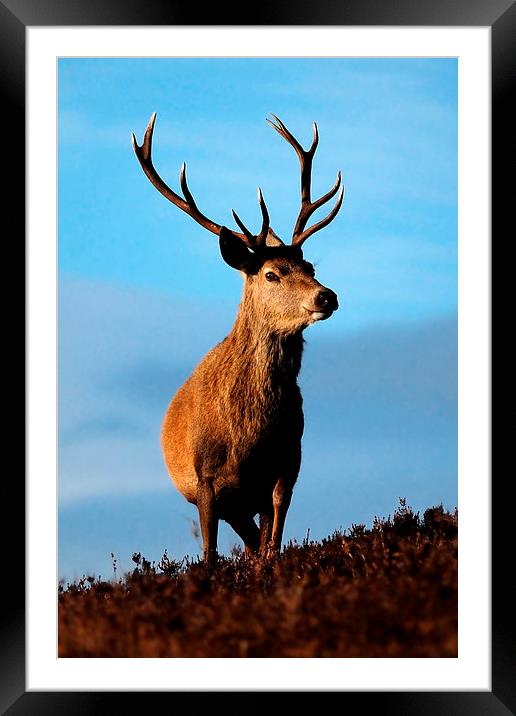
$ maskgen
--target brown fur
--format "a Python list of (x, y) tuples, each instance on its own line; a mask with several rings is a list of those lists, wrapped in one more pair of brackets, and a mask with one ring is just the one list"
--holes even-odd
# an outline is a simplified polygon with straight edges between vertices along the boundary
[[(316, 310), (317, 295), (325, 288), (311, 275), (312, 267), (303, 260), (299, 250), (290, 257), (284, 248), (281, 257), (261, 259), (259, 269), (245, 275), (244, 293), (236, 321), (229, 336), (208, 353), (170, 403), (163, 426), (162, 443), (166, 462), (171, 476), (180, 492), (199, 508), (206, 559), (212, 558), (216, 547), (216, 525), (203, 527), (203, 511), (213, 512), (212, 520), (224, 519), (241, 535), (248, 551), (274, 552), (280, 548), (285, 516), (300, 467), (303, 426), (302, 398), (297, 382), (303, 350), (302, 330), (314, 321), (308, 309)], [(270, 282), (264, 277), (271, 270), (281, 279), (277, 282)], [(261, 534), (252, 518), (260, 514)]]
[[(152, 114), (141, 145), (132, 137), (134, 150), (145, 174), (160, 193), (210, 232), (218, 235), (222, 257), (230, 266), (241, 271), (245, 279), (244, 294), (235, 324), (229, 336), (208, 354), (172, 400), (164, 420), (162, 442), (166, 464), (176, 487), (199, 511), (205, 560), (210, 564), (216, 556), (218, 519), (225, 519), (243, 539), (247, 551), (271, 555), (280, 549), (285, 518), (300, 465), (303, 427), (302, 399), (297, 383), (303, 348), (302, 331), (312, 323), (329, 317), (338, 306), (336, 295), (315, 280), (313, 266), (303, 259), (302, 246), (308, 237), (328, 225), (340, 210), (344, 194), (340, 171), (333, 187), (317, 200), (311, 200), (311, 169), (319, 137), (316, 123), (311, 147), (305, 150), (276, 115), (266, 121), (294, 148), (300, 162), (301, 178), (301, 208), (294, 228), (291, 246), (286, 246), (270, 227), (268, 211), (260, 188), (257, 195), (263, 222), (259, 234), (252, 234), (233, 210), (233, 217), (243, 233), (235, 232), (211, 220), (199, 210), (188, 187), (185, 164), (181, 167), (180, 180), (183, 198), (171, 189), (156, 172), (151, 155), (156, 113)], [(329, 215), (308, 227), (307, 222), (316, 210), (338, 193), (337, 200)], [(255, 514), (260, 514), (260, 530), (254, 521)]]

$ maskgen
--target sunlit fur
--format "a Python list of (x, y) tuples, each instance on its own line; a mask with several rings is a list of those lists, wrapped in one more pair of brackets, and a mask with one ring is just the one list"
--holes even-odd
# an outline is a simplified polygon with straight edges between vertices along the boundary
[[(317, 309), (317, 296), (324, 287), (313, 277), (313, 267), (304, 261), (299, 251), (291, 255), (286, 251), (280, 256), (263, 257), (245, 269), (243, 296), (235, 323), (229, 335), (208, 353), (170, 403), (163, 425), (162, 442), (167, 467), (176, 487), (189, 501), (198, 505), (203, 526), (204, 499), (208, 500), (214, 511), (215, 527), (203, 530), (205, 558), (209, 559), (216, 547), (216, 522), (219, 517), (229, 522), (245, 542), (247, 551), (275, 552), (280, 547), (284, 521), (292, 490), (300, 468), (303, 425), (302, 399), (297, 382), (303, 350), (302, 330), (323, 315)], [(280, 281), (269, 281), (265, 276), (272, 271)], [(260, 532), (252, 518), (260, 514)], [(200, 484), (203, 504), (199, 506)]]

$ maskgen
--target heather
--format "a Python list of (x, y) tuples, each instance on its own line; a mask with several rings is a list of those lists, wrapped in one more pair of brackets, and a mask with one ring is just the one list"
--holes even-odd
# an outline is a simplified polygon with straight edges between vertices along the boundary
[(138, 554), (133, 555), (134, 571), (116, 578), (109, 582), (86, 576), (75, 583), (59, 585), (59, 656), (68, 657), (457, 657), (457, 511), (451, 514), (438, 505), (418, 514), (402, 501), (391, 517), (374, 520), (372, 526), (354, 525), (317, 542), (309, 538), (286, 545), (277, 559), (265, 560), (250, 558), (235, 547), (231, 556), (220, 558), (211, 572), (197, 559), (171, 560), (166, 552), (157, 564)]

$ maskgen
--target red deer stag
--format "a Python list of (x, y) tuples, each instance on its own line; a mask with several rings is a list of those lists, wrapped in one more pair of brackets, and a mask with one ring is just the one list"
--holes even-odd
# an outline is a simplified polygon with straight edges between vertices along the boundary
[[(158, 191), (207, 230), (218, 236), (221, 255), (225, 262), (242, 273), (244, 280), (243, 296), (235, 323), (229, 335), (209, 352), (172, 399), (164, 419), (162, 445), (167, 468), (177, 488), (187, 500), (198, 506), (205, 562), (210, 566), (216, 560), (218, 521), (224, 519), (244, 541), (246, 553), (258, 553), (267, 557), (279, 553), (286, 515), (300, 467), (303, 426), (302, 398), (297, 382), (303, 347), (302, 331), (308, 326), (331, 316), (338, 307), (336, 294), (316, 281), (313, 266), (303, 258), (302, 246), (307, 238), (330, 223), (341, 208), (344, 192), (339, 171), (334, 187), (313, 202), (311, 198), (311, 178), (312, 162), (318, 143), (318, 129), (314, 122), (312, 144), (306, 151), (277, 117), (266, 120), (294, 149), (300, 161), (301, 177), (301, 207), (294, 229), (291, 245), (285, 245), (270, 227), (268, 211), (260, 189), (257, 194), (262, 216), (261, 230), (254, 236), (233, 210), (233, 216), (242, 234), (211, 221), (199, 210), (187, 184), (185, 163), (181, 168), (180, 183), (184, 199), (165, 184), (153, 167), (151, 151), (156, 113), (151, 116), (141, 147), (132, 135), (134, 150), (144, 172)], [(307, 221), (316, 210), (338, 193), (336, 204), (326, 217), (307, 228)], [(259, 528), (253, 519), (259, 514)]]

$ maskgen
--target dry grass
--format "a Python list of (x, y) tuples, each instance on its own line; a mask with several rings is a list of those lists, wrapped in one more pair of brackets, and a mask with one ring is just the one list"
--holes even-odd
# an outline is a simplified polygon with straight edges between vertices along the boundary
[(376, 520), (370, 530), (359, 524), (344, 533), (337, 532), (320, 542), (305, 540), (302, 544), (290, 543), (276, 561), (260, 562), (236, 553), (230, 558), (221, 558), (213, 573), (208, 574), (202, 563), (186, 559), (179, 563), (169, 560), (166, 554), (157, 566), (134, 554), (135, 570), (118, 581), (108, 582), (87, 578), (59, 588), (59, 657), (457, 657), (457, 513), (451, 515), (438, 506), (427, 510), (421, 518), (402, 503), (390, 520)]

